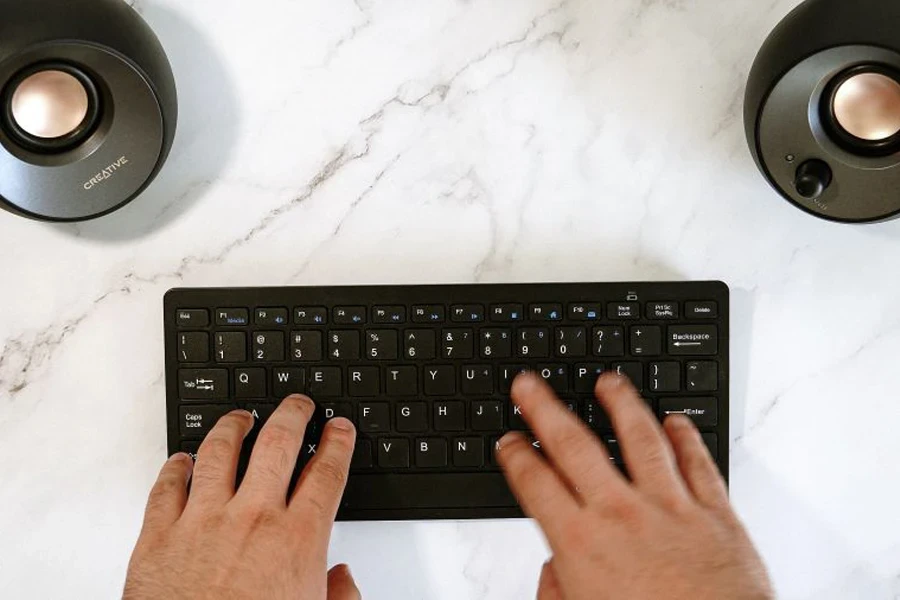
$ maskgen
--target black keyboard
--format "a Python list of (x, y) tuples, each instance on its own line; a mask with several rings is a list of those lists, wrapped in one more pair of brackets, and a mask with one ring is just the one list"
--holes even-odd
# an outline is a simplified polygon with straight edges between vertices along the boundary
[(699, 427), (724, 476), (728, 477), (728, 335), (729, 290), (722, 282), (630, 283), (202, 289), (174, 289), (165, 296), (165, 332), (168, 450), (195, 453), (201, 440), (220, 416), (235, 408), (248, 409), (263, 423), (283, 398), (296, 391), (310, 395), (317, 404), (317, 415), (310, 427), (298, 463), (298, 473), (313, 455), (324, 423), (334, 416), (346, 416), (357, 425), (359, 437), (339, 515), (340, 520), (516, 517), (523, 516), (494, 459), (493, 446), (506, 431), (528, 429), (507, 395), (513, 378), (525, 369), (537, 372), (557, 391), (561, 400), (603, 438), (619, 466), (622, 458), (607, 417), (593, 399), (594, 384), (601, 371), (614, 370), (631, 377), (660, 419), (671, 413), (687, 413)]

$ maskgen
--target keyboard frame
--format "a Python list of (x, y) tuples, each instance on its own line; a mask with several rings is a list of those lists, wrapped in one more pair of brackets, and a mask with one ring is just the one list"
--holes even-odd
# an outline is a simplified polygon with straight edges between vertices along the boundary
[[(216, 365), (211, 357), (207, 363), (179, 363), (177, 353), (176, 309), (207, 308), (211, 319), (207, 327), (189, 330), (214, 332), (218, 329), (252, 332), (256, 327), (253, 322), (253, 310), (259, 307), (283, 307), (289, 310), (288, 324), (280, 327), (286, 332), (296, 329), (333, 329), (427, 328), (506, 327), (537, 326), (539, 322), (528, 320), (527, 307), (533, 303), (562, 303), (565, 316), (562, 325), (572, 325), (566, 316), (569, 304), (579, 302), (603, 302), (602, 318), (597, 322), (583, 322), (589, 328), (598, 325), (623, 325), (626, 329), (626, 355), (620, 358), (599, 358), (590, 353), (581, 359), (559, 359), (525, 360), (515, 357), (498, 361), (480, 358), (476, 338), (475, 359), (463, 359), (408, 360), (401, 356), (395, 361), (374, 361), (363, 358), (352, 361), (291, 362), (263, 363), (266, 367), (340, 364), (342, 368), (350, 363), (380, 365), (397, 364), (424, 365), (453, 364), (458, 373), (462, 365), (483, 362), (495, 364), (526, 362), (600, 362), (637, 361), (645, 365), (658, 360), (718, 360), (719, 391), (694, 396), (715, 396), (718, 401), (718, 426), (706, 430), (718, 437), (718, 465), (727, 483), (729, 475), (730, 365), (730, 290), (722, 281), (691, 281), (687, 282), (654, 282), (395, 285), (229, 288), (173, 288), (164, 297), (164, 328), (167, 444), (169, 455), (180, 451), (182, 439), (178, 422), (179, 399), (178, 368), (227, 368), (255, 366), (252, 360), (230, 365)], [(293, 325), (293, 310), (299, 306), (366, 306), (368, 310), (375, 305), (402, 305), (408, 308), (406, 324), (382, 325), (372, 323), (371, 310), (365, 325), (335, 325), (329, 312), (327, 323), (321, 326)], [(519, 518), (525, 516), (520, 508), (455, 507), (451, 508), (404, 508), (377, 510), (348, 510), (342, 506), (338, 514), (339, 521), (435, 519)], [(718, 353), (713, 357), (673, 357), (666, 352), (665, 327), (672, 324), (714, 324), (718, 326)], [(659, 357), (636, 357), (629, 354), (628, 328), (637, 323), (663, 326), (663, 355)], [(521, 303), (526, 307), (526, 319), (517, 323), (491, 323), (489, 312), (490, 304)], [(453, 323), (450, 318), (450, 305), (479, 303), (485, 307), (485, 321), (480, 324)], [(446, 305), (446, 321), (432, 325), (412, 322), (410, 309), (413, 305), (440, 304)], [(249, 325), (235, 328), (215, 325), (215, 308), (241, 307), (249, 310)], [(681, 312), (677, 321), (652, 320), (645, 317), (647, 302), (677, 301)], [(636, 321), (607, 318), (606, 303), (640, 301), (642, 317)], [(717, 301), (718, 317), (688, 320), (684, 316), (685, 301)], [(644, 393), (650, 397), (689, 396), (684, 392), (673, 394)], [(429, 434), (398, 434), (392, 430), (390, 436), (411, 438)], [(441, 400), (466, 398), (458, 391), (455, 397), (440, 396)], [(369, 474), (391, 474), (375, 467)], [(541, 322), (543, 326), (554, 327), (554, 323)], [(423, 470), (411, 469), (411, 473), (422, 474)], [(259, 330), (269, 330), (273, 327), (259, 326)]]

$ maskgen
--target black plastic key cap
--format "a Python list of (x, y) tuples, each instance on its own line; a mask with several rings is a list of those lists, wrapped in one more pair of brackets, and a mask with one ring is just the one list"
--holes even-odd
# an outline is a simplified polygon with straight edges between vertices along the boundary
[(686, 387), (688, 392), (709, 392), (718, 390), (718, 363), (714, 361), (693, 361), (686, 364)]
[(255, 332), (252, 336), (252, 357), (255, 362), (281, 362), (285, 360), (285, 348), (284, 333), (280, 332)]
[(418, 376), (416, 367), (408, 365), (402, 365), (400, 366), (391, 366), (386, 368), (386, 372), (385, 383), (386, 393), (389, 397), (408, 396), (414, 396), (418, 394)]
[(658, 362), (650, 364), (649, 373), (649, 390), (653, 392), (676, 392), (680, 391), (681, 383), (681, 364), (677, 362)]
[(291, 334), (291, 349), (290, 347), (291, 360), (307, 362), (321, 361), (323, 357), (322, 331), (307, 330), (305, 331), (293, 331)]
[(327, 309), (324, 307), (298, 307), (294, 309), (294, 323), (298, 325), (323, 325), (327, 323)]
[(309, 375), (309, 383), (308, 387), (310, 396), (315, 400), (324, 397), (339, 397), (342, 393), (342, 372), (340, 368), (336, 367), (322, 367), (311, 369)]
[(360, 325), (366, 323), (366, 315), (367, 311), (365, 307), (359, 306), (346, 306), (344, 307), (336, 307), (333, 312), (333, 322), (338, 325)]
[(424, 390), (426, 395), (433, 396), (448, 396), (456, 394), (456, 373), (455, 368), (451, 365), (440, 365), (438, 366), (428, 366), (423, 368)]
[(605, 366), (601, 363), (576, 363), (574, 371), (574, 392), (581, 394), (593, 394), (598, 379), (603, 372)]
[(555, 353), (557, 357), (564, 358), (577, 358), (587, 356), (587, 330), (583, 327), (557, 327), (554, 332), (555, 344)]
[(476, 401), (471, 402), (470, 418), (471, 430), (481, 432), (498, 432), (503, 430), (503, 403), (499, 401)]
[(395, 330), (370, 330), (365, 333), (366, 343), (365, 358), (372, 360), (397, 360), (398, 356), (398, 332)]
[(536, 328), (519, 328), (516, 335), (516, 356), (523, 358), (548, 358), (550, 355), (550, 334), (549, 329), (541, 327)]
[(273, 368), (272, 375), (273, 386), (272, 388), (274, 397), (280, 401), (290, 395), (295, 394), (302, 394), (306, 392), (305, 379), (305, 373), (303, 368), (292, 367)]
[(600, 357), (607, 357), (624, 356), (624, 328), (617, 326), (602, 326), (593, 328), (593, 355)]
[(220, 308), (216, 310), (216, 324), (220, 326), (243, 326), (249, 324), (249, 313), (247, 308)]
[(718, 330), (716, 325), (688, 325), (686, 326), (669, 326), (668, 331), (668, 354), (675, 356), (687, 355), (692, 356), (712, 356), (718, 352)]
[(662, 329), (657, 326), (635, 326), (631, 328), (630, 341), (631, 354), (634, 356), (659, 356), (662, 352)]
[(204, 332), (189, 332), (178, 334), (178, 362), (193, 363), (205, 362), (209, 360), (209, 334)]
[(489, 365), (464, 365), (462, 374), (461, 389), (462, 393), (469, 396), (491, 395), (494, 391), (494, 373), (493, 368)]
[(242, 332), (226, 332), (224, 333), (216, 333), (214, 337), (215, 350), (214, 350), (216, 362), (223, 363), (238, 363), (246, 361), (247, 357), (246, 338), (246, 334)]
[(499, 304), (490, 306), (490, 320), (494, 322), (507, 323), (519, 322), (524, 320), (524, 307), (520, 304)]
[(436, 334), (434, 330), (418, 329), (404, 331), (404, 358), (411, 360), (431, 360), (435, 358), (436, 354)]
[(194, 327), (201, 328), (209, 326), (209, 312), (205, 309), (179, 309), (176, 313), (176, 322), (179, 327)]
[(206, 435), (220, 418), (235, 407), (226, 405), (198, 405), (196, 406), (182, 406), (179, 410), (179, 427), (182, 435), (194, 437), (202, 437)]
[(379, 369), (376, 367), (352, 367), (348, 369), (348, 379), (347, 386), (348, 394), (353, 397), (372, 397), (377, 396), (380, 390), (379, 375)]
[[(342, 500), (341, 509), (361, 512), (372, 511), (430, 509), (451, 509), (469, 506), (488, 508), (510, 508), (518, 505), (502, 474), (498, 473), (455, 473), (417, 474), (407, 473), (403, 474), (364, 474), (349, 478)], [(385, 466), (381, 460), (381, 448), (379, 447), (379, 466)]]
[(463, 438), (455, 438), (452, 442), (452, 462), (454, 467), (481, 468), (484, 464), (484, 439), (479, 437), (465, 437)]
[(235, 369), (234, 374), (234, 383), (235, 397), (240, 398), (267, 398), (266, 372), (264, 368), (254, 367), (256, 368), (243, 368)]
[(439, 468), (448, 466), (448, 451), (446, 439), (440, 438), (420, 438), (415, 441), (416, 447), (415, 451), (416, 455), (416, 466), (420, 468)]
[(693, 398), (664, 398), (660, 400), (659, 407), (659, 415), (661, 420), (673, 414), (683, 414), (691, 418), (698, 427), (710, 427), (718, 424), (718, 412), (716, 399), (711, 397), (697, 397)]
[(180, 369), (178, 373), (179, 391), (180, 398), (184, 400), (202, 400), (225, 399), (229, 397), (228, 378), (228, 372), (224, 369)]
[(620, 362), (611, 365), (611, 369), (618, 374), (626, 376), (639, 391), (643, 391), (644, 387), (643, 365), (639, 362)]
[(406, 322), (406, 308), (403, 306), (375, 306), (372, 310), (372, 319), (375, 324), (401, 324)]
[(412, 321), (415, 323), (442, 323), (445, 319), (445, 307), (442, 305), (419, 305), (412, 307)]
[(378, 442), (378, 466), (382, 468), (391, 469), (404, 469), (410, 467), (410, 455), (409, 440), (401, 438), (380, 438)]
[(254, 313), (254, 321), (257, 326), (283, 326), (288, 324), (288, 312), (286, 308), (257, 308)]
[(435, 430), (443, 432), (457, 432), (465, 430), (465, 406), (463, 402), (449, 401), (451, 402), (438, 402), (434, 403), (434, 413), (433, 418)]
[(381, 433), (389, 431), (391, 422), (388, 403), (378, 402), (373, 403), (360, 403), (358, 408), (359, 420), (359, 430), (364, 433)]
[(336, 360), (358, 360), (360, 357), (360, 332), (351, 330), (334, 330), (328, 332), (328, 344), (329, 348), (328, 353), (329, 358)]
[(497, 359), (510, 358), (512, 355), (512, 333), (511, 329), (490, 328), (481, 329), (480, 336), (480, 357), (487, 359)]
[(421, 401), (408, 402), (398, 403), (396, 407), (396, 431), (403, 433), (418, 433), (428, 431), (428, 419), (429, 403)]
[(451, 307), (451, 321), (455, 323), (479, 323), (485, 321), (485, 311), (482, 305), (469, 304), (471, 305), (455, 305)]
[(351, 460), (351, 470), (368, 469), (373, 467), (373, 461), (372, 442), (367, 439), (358, 439)]

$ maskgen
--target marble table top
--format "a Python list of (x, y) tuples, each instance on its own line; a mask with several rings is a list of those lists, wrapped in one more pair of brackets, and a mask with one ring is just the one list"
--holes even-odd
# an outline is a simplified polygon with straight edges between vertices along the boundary
[[(83, 225), (46, 225), (0, 213), (0, 587), (9, 598), (110, 598), (119, 595), (148, 490), (166, 453), (161, 316), (163, 292), (174, 286), (722, 279), (733, 288), (731, 496), (771, 569), (780, 596), (789, 599), (900, 599), (900, 386), (895, 378), (900, 350), (900, 221), (868, 227), (837, 226), (804, 215), (779, 198), (758, 174), (745, 147), (741, 97), (749, 67), (764, 37), (797, 0), (431, 0), (427, 2), (356, 0), (135, 0), (167, 49), (179, 83), (181, 116), (175, 148), (163, 173), (145, 195), (115, 215)], [(338, 524), (329, 558), (350, 563), (367, 598), (401, 600), (517, 599), (532, 597), (547, 550), (535, 525), (525, 521)]]

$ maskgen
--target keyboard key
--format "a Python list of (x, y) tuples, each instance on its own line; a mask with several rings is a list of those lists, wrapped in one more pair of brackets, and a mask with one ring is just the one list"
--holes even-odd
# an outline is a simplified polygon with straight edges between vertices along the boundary
[(611, 365), (611, 369), (620, 375), (628, 377), (637, 389), (639, 391), (643, 391), (643, 365), (638, 362), (621, 362)]
[(574, 303), (569, 306), (569, 316), (570, 320), (579, 321), (596, 321), (600, 320), (602, 313), (601, 303), (595, 302), (591, 303)]
[(379, 376), (379, 369), (376, 367), (355, 367), (348, 370), (348, 394), (353, 397), (373, 397), (378, 395), (380, 389)]
[(361, 403), (359, 406), (359, 430), (364, 433), (377, 433), (388, 432), (390, 429), (390, 422), (389, 403)]
[(246, 410), (252, 414), (255, 420), (253, 431), (258, 434), (259, 431), (265, 424), (274, 412), (276, 405), (269, 403), (249, 403), (241, 406), (242, 409)]
[(631, 354), (635, 356), (659, 356), (662, 352), (662, 329), (657, 326), (635, 326), (631, 328), (631, 337), (630, 342)]
[(555, 352), (557, 357), (564, 358), (573, 358), (582, 357), (587, 355), (587, 330), (583, 327), (559, 327), (555, 329)]
[(288, 311), (284, 308), (257, 308), (255, 311), (254, 321), (257, 326), (283, 326), (288, 324)]
[(179, 410), (179, 426), (182, 436), (203, 437), (208, 433), (219, 419), (234, 408), (232, 406), (224, 405), (201, 405), (197, 406), (182, 406)]
[(264, 398), (268, 397), (267, 390), (265, 369), (261, 368), (240, 368), (235, 370), (235, 391), (234, 395), (238, 398)]
[(180, 451), (189, 454), (196, 463), (198, 456), (199, 447), (201, 443), (200, 441), (188, 441), (180, 443)]
[(322, 331), (293, 331), (291, 334), (291, 359), (295, 361), (321, 361), (323, 357)]
[[(384, 510), (399, 511), (475, 507), (482, 509), (512, 508), (517, 506), (515, 498), (501, 473), (380, 473), (376, 474), (362, 474), (349, 479), (341, 503), (341, 510), (360, 511)], [(379, 466), (388, 467), (393, 465), (383, 463), (379, 455)]]
[(466, 437), (453, 439), (453, 466), (457, 467), (474, 468), (481, 468), (484, 464), (484, 442), (483, 438), (475, 437)]
[(593, 352), (595, 356), (606, 357), (624, 356), (624, 331), (622, 327), (616, 326), (604, 326), (600, 327), (595, 327), (593, 331)]
[(490, 306), (490, 319), (494, 322), (506, 323), (519, 322), (524, 320), (524, 307), (520, 304), (499, 304)]
[(284, 368), (276, 368), (272, 370), (273, 390), (273, 394), (276, 399), (281, 400), (292, 394), (305, 394), (305, 373), (303, 368), (293, 367), (286, 367)]
[(178, 358), (179, 362), (195, 363), (198, 362), (207, 362), (209, 359), (209, 334), (204, 332), (194, 332), (192, 333), (182, 333), (178, 334)]
[(503, 403), (498, 401), (473, 401), (471, 404), (471, 412), (470, 421), (472, 430), (480, 432), (498, 432), (503, 430)]
[(360, 335), (358, 331), (346, 330), (341, 331), (329, 331), (328, 336), (329, 348), (328, 353), (329, 357), (335, 360), (358, 360), (360, 357)]
[(315, 400), (324, 397), (337, 397), (342, 395), (342, 374), (340, 368), (334, 367), (322, 367), (310, 369), (309, 388), (309, 394)]
[(418, 378), (416, 366), (393, 366), (386, 369), (386, 393), (388, 397), (407, 396), (414, 396), (418, 394)]
[(456, 372), (453, 366), (446, 365), (444, 366), (430, 366), (424, 368), (424, 390), (426, 395), (433, 396), (448, 396), (455, 395), (456, 391)]
[(462, 393), (468, 396), (484, 396), (493, 394), (494, 390), (494, 383), (493, 368), (488, 365), (467, 365), (463, 367), (461, 387)]
[(327, 321), (327, 309), (323, 307), (298, 307), (294, 309), (294, 323), (297, 325), (324, 325)]
[(465, 430), (465, 407), (463, 402), (450, 401), (452, 402), (436, 402), (434, 405), (434, 429), (437, 431), (447, 431), (456, 432)]
[(687, 363), (686, 367), (687, 377), (687, 390), (691, 392), (709, 392), (718, 390), (718, 363), (714, 361), (693, 361)]
[(537, 369), (538, 373), (551, 387), (556, 393), (565, 393), (569, 392), (568, 365), (556, 364), (558, 365), (538, 365)]
[(578, 363), (575, 367), (575, 372), (574, 390), (576, 393), (593, 394), (598, 379), (605, 369), (603, 363)]
[(676, 362), (651, 363), (649, 374), (649, 389), (653, 392), (675, 392), (680, 391), (681, 383), (681, 364)]
[[(410, 457), (409, 440), (398, 438), (382, 438), (378, 444), (378, 467), (391, 469), (406, 468), (410, 467)], [(345, 496), (344, 501), (347, 501)]]
[(244, 326), (249, 324), (249, 311), (245, 308), (221, 308), (216, 310), (216, 324), (220, 326)]
[(640, 318), (640, 305), (636, 302), (612, 302), (607, 305), (607, 318), (611, 320), (636, 320)]
[(257, 362), (283, 362), (285, 359), (285, 349), (284, 334), (281, 332), (255, 332), (252, 337), (252, 342), (253, 346), (252, 351), (253, 360)]
[(590, 428), (596, 431), (611, 429), (611, 423), (608, 416), (594, 398), (582, 400), (581, 413), (581, 418)]
[(718, 352), (718, 330), (716, 325), (689, 325), (687, 326), (669, 326), (668, 331), (668, 353), (677, 356), (683, 355), (704, 356), (712, 356)]
[(679, 304), (676, 302), (667, 301), (665, 302), (649, 302), (646, 306), (646, 314), (647, 318), (657, 320), (674, 320), (679, 318)]
[(358, 439), (351, 460), (351, 469), (353, 470), (373, 468), (373, 461), (372, 444), (370, 440), (362, 439)]
[(526, 372), (529, 370), (527, 366), (523, 365), (504, 365), (500, 370), (500, 392), (503, 394), (507, 394), (511, 391), (511, 387), (514, 380), (519, 374)]
[(683, 414), (691, 418), (698, 427), (710, 427), (718, 425), (718, 409), (716, 399), (711, 397), (703, 397), (699, 398), (664, 398), (660, 400), (659, 407), (659, 418), (664, 420), (668, 416), (674, 414)]
[(397, 360), (398, 356), (398, 332), (395, 330), (370, 330), (366, 332), (366, 358), (373, 360)]
[(406, 308), (403, 306), (375, 306), (372, 310), (372, 316), (374, 324), (401, 324), (406, 322)]
[(350, 306), (348, 307), (336, 307), (333, 311), (333, 322), (338, 325), (360, 325), (366, 323), (366, 316), (367, 312), (366, 307), (358, 306)]
[(435, 468), (446, 467), (448, 464), (448, 452), (446, 439), (438, 438), (416, 439), (416, 466), (420, 468)]
[(500, 443), (501, 437), (492, 437), (489, 441), (489, 464), (493, 467), (499, 467), (500, 465), (497, 455), (500, 448)]
[(415, 323), (441, 323), (445, 321), (445, 307), (442, 305), (419, 305), (412, 307), (412, 321)]
[(471, 359), (474, 355), (474, 332), (470, 329), (445, 329), (442, 333), (442, 350), (441, 354), (443, 359)]
[(716, 434), (708, 433), (703, 433), (702, 438), (704, 442), (709, 450), (711, 455), (714, 460), (718, 460), (719, 453), (718, 450), (718, 437)]
[(480, 339), (480, 356), (483, 358), (498, 359), (509, 358), (512, 356), (512, 333), (510, 329), (485, 328), (481, 330)]
[(233, 332), (231, 333), (218, 333), (214, 335), (215, 345), (215, 354), (216, 362), (223, 363), (236, 363), (246, 361), (247, 357), (246, 340), (246, 334), (242, 332)]
[(455, 323), (479, 323), (485, 321), (485, 311), (482, 305), (469, 304), (471, 305), (455, 305), (451, 307), (451, 321)]
[(610, 460), (617, 466), (621, 467), (624, 466), (624, 460), (622, 455), (621, 448), (616, 437), (609, 435), (603, 436), (603, 442), (610, 456)]
[(536, 358), (548, 358), (550, 355), (550, 334), (548, 328), (520, 328), (516, 335), (516, 354), (521, 357)]
[(195, 328), (203, 328), (209, 326), (209, 312), (205, 309), (180, 309), (176, 311), (176, 323), (178, 327)]
[(428, 403), (421, 401), (398, 403), (396, 414), (397, 431), (404, 433), (413, 433), (424, 432), (428, 430)]
[(713, 319), (718, 317), (718, 304), (714, 301), (704, 301), (696, 302), (685, 302), (685, 317), (689, 319)]
[(338, 417), (342, 417), (352, 421), (354, 420), (353, 404), (341, 402), (343, 403), (323, 403), (318, 405), (321, 409), (321, 420), (324, 423)]
[(228, 381), (228, 372), (224, 369), (180, 369), (178, 373), (179, 393), (180, 398), (184, 400), (204, 400), (225, 399), (229, 398)]
[(559, 321), (563, 319), (563, 310), (561, 304), (532, 304), (529, 308), (530, 319), (533, 321)]
[(404, 355), (407, 359), (414, 360), (431, 360), (435, 358), (436, 338), (436, 334), (434, 330), (429, 330), (419, 329), (417, 330), (407, 330), (404, 334), (405, 346)]
[(528, 431), (529, 427), (523, 417), (521, 407), (511, 402), (510, 403), (510, 411), (509, 426), (510, 430), (519, 431)]

